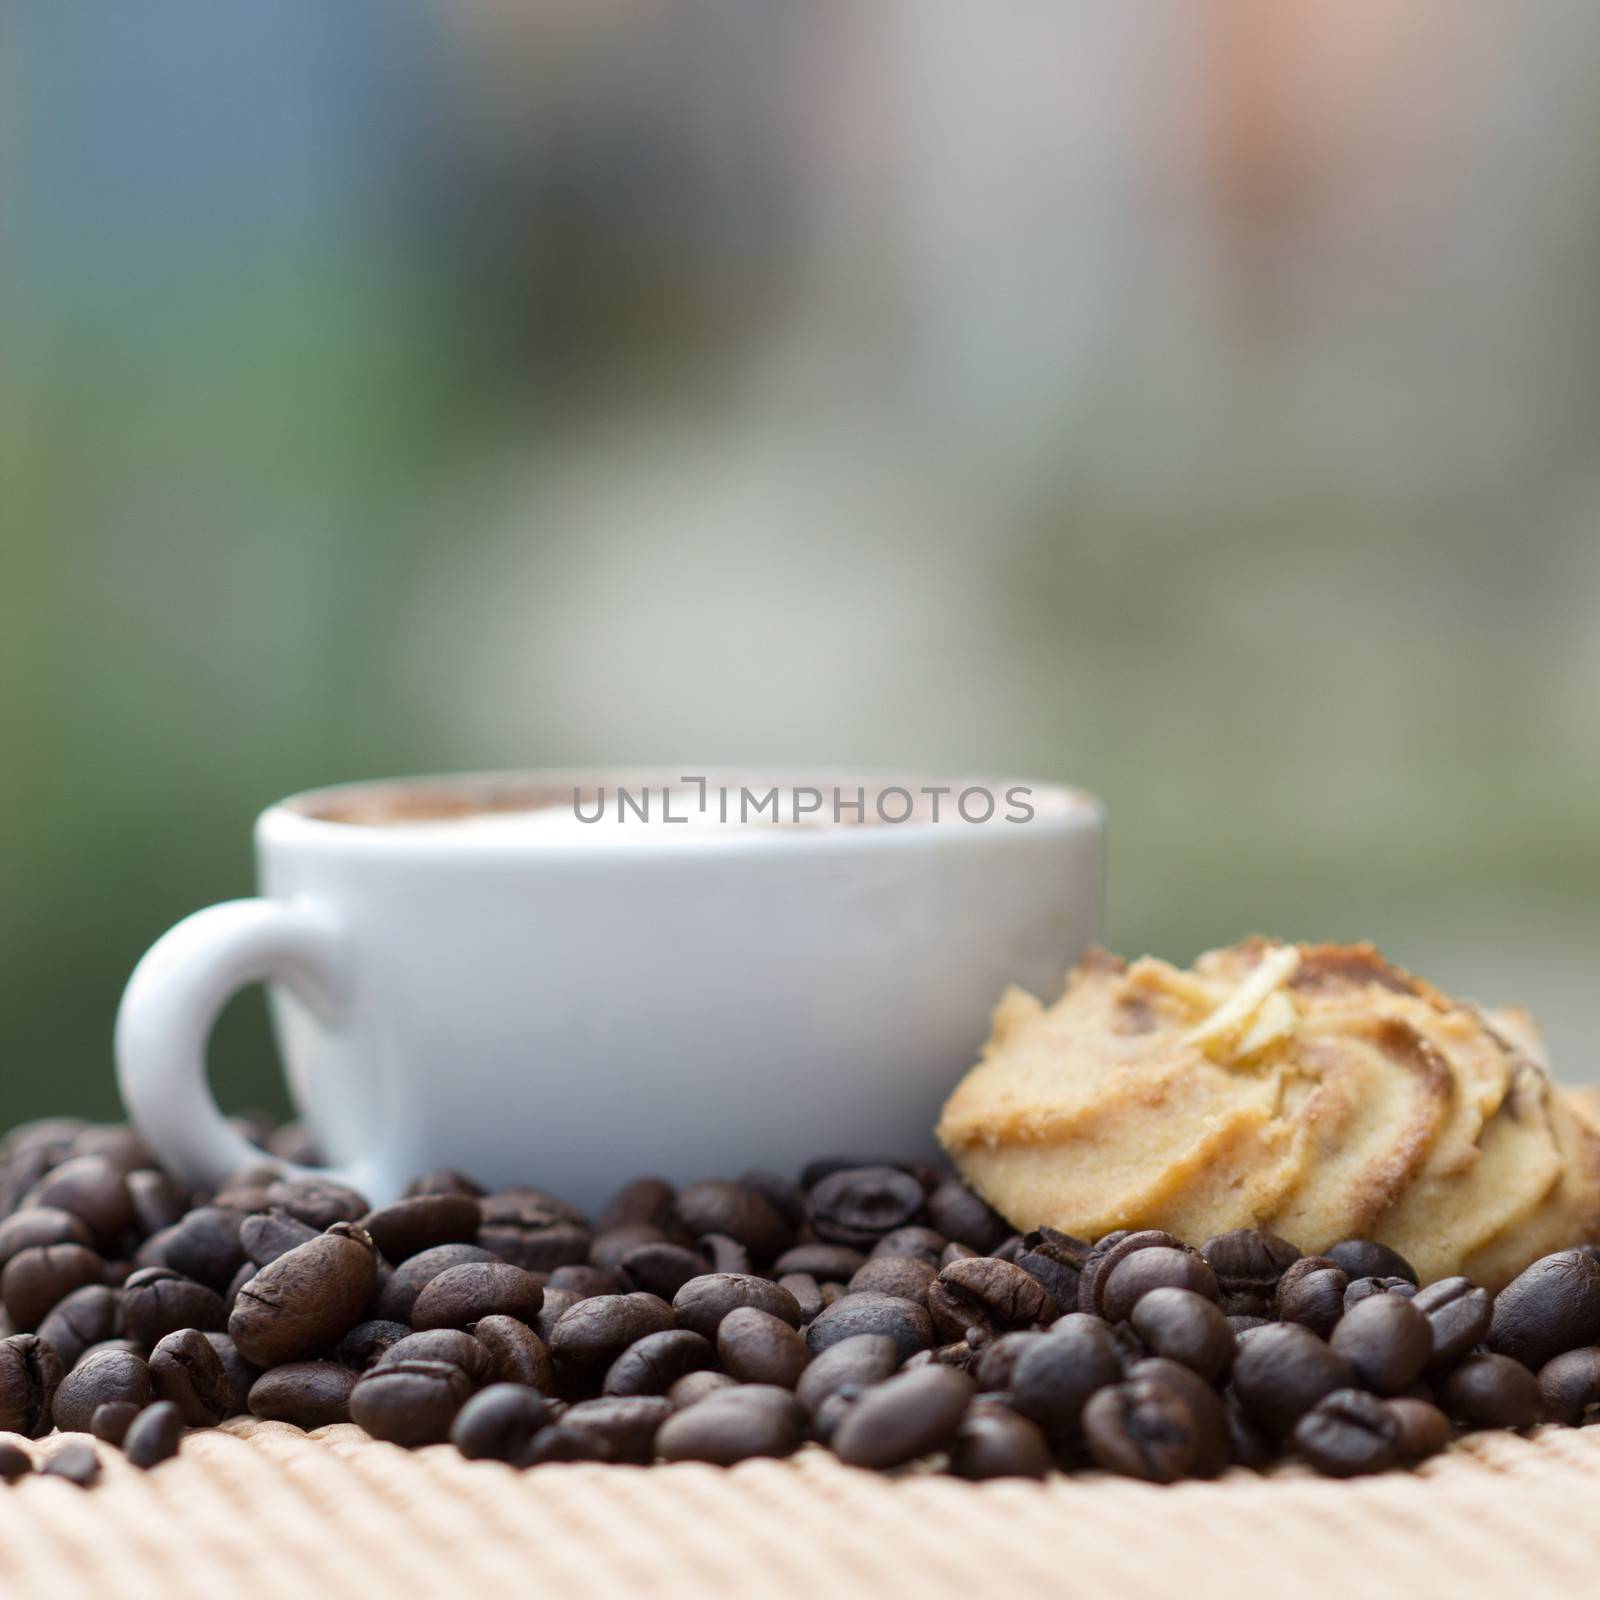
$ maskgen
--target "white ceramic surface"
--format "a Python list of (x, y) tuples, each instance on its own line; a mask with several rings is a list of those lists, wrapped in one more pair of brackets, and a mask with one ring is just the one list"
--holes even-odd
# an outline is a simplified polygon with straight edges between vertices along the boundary
[(217, 1014), (239, 987), (266, 980), (293, 1101), (336, 1173), (382, 1204), (421, 1170), (455, 1166), (494, 1186), (528, 1181), (590, 1206), (626, 1177), (653, 1170), (682, 1181), (765, 1165), (788, 1171), (821, 1152), (925, 1153), (940, 1102), (985, 1038), (990, 1010), (1008, 981), (1051, 996), (1097, 929), (1101, 902), (1102, 810), (1080, 792), (1033, 784), (1031, 821), (689, 830), (669, 841), (613, 825), (576, 843), (563, 830), (445, 824), (371, 825), (318, 815), (376, 793), (414, 795), (425, 785), (533, 785), (570, 795), (573, 784), (615, 783), (618, 775), (552, 773), (345, 787), (296, 797), (267, 810), (255, 828), (261, 898), (216, 905), (181, 922), (140, 961), (123, 998), (115, 1044), (127, 1111), (152, 1147), (187, 1182), (210, 1186), (261, 1155), (224, 1121), (205, 1082), (205, 1044)]

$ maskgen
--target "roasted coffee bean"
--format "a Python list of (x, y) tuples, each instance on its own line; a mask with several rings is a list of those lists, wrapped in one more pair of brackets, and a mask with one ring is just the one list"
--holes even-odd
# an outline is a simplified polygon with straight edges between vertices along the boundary
[(958, 1179), (951, 1177), (939, 1183), (927, 1197), (928, 1223), (949, 1240), (963, 1244), (981, 1254), (987, 1254), (1007, 1238), (1011, 1231), (1007, 1223), (975, 1193)]
[(247, 1214), (266, 1211), (269, 1205), (267, 1194), (272, 1182), (277, 1181), (270, 1174), (245, 1171), (237, 1174), (212, 1196), (212, 1203)]
[(847, 1287), (850, 1293), (874, 1292), (892, 1295), (926, 1305), (928, 1290), (939, 1273), (930, 1263), (914, 1257), (883, 1257), (871, 1259), (850, 1279)]
[(411, 1334), (389, 1348), (368, 1370), (419, 1361), (444, 1361), (460, 1367), (475, 1389), (499, 1378), (499, 1366), (494, 1354), (476, 1337), (459, 1329), (432, 1329)]
[(1170, 1483), (1186, 1475), (1194, 1465), (1200, 1446), (1198, 1425), (1186, 1400), (1176, 1390), (1158, 1380), (1143, 1378), (1119, 1383), (1095, 1392), (1083, 1410), (1083, 1436), (1095, 1463), (1105, 1470), (1153, 1482)]
[(622, 1351), (639, 1339), (674, 1326), (674, 1308), (656, 1296), (641, 1292), (624, 1295), (605, 1295), (582, 1300), (565, 1312), (553, 1329), (547, 1345), (555, 1360), (590, 1367), (609, 1365)]
[(947, 1341), (960, 1339), (968, 1328), (977, 1327), (992, 1336), (1003, 1332), (1055, 1320), (1056, 1305), (1039, 1283), (1020, 1268), (994, 1258), (979, 1257), (953, 1263), (942, 1270), (927, 1291), (927, 1304), (935, 1329)]
[(1402, 1278), (1388, 1278), (1369, 1277), (1351, 1280), (1344, 1293), (1344, 1308), (1347, 1312), (1355, 1305), (1366, 1299), (1379, 1295), (1390, 1294), (1407, 1299), (1413, 1298), (1418, 1292), (1417, 1286)]
[[(1038, 1424), (1052, 1441), (1067, 1440), (1077, 1433), (1086, 1404), (1094, 1393), (1121, 1380), (1123, 1373), (1121, 1357), (1108, 1326), (1100, 1319), (1074, 1312), (1054, 1326), (1048, 1334), (1021, 1342), (1009, 1373), (1009, 1388), (1016, 1411)], [(979, 1380), (987, 1382), (993, 1372), (986, 1352), (979, 1365)]]
[(1202, 1256), (1191, 1250), (1166, 1247), (1152, 1247), (1132, 1252), (1117, 1262), (1105, 1275), (1101, 1292), (1101, 1314), (1113, 1322), (1124, 1320), (1144, 1295), (1156, 1289), (1169, 1287), (1187, 1290), (1214, 1302), (1219, 1297), (1214, 1275)]
[(16, 1334), (0, 1339), (0, 1430), (36, 1437), (49, 1431), (52, 1424), (52, 1402), (64, 1374), (63, 1363), (55, 1350), (34, 1334)]
[(231, 1382), (219, 1356), (202, 1332), (187, 1328), (165, 1336), (152, 1350), (148, 1363), (149, 1378), (156, 1398), (173, 1401), (187, 1426), (213, 1426), (231, 1411)]
[(55, 1391), (52, 1411), (56, 1426), (65, 1432), (88, 1431), (95, 1411), (100, 1405), (115, 1401), (129, 1401), (143, 1407), (154, 1398), (153, 1384), (147, 1363), (136, 1354), (109, 1350), (96, 1354), (90, 1354), (62, 1379)]
[(477, 1198), (456, 1194), (431, 1194), (406, 1197), (360, 1217), (360, 1223), (384, 1257), (396, 1264), (438, 1245), (474, 1242), (483, 1216)]
[(1200, 1253), (1212, 1268), (1220, 1293), (1225, 1297), (1247, 1295), (1270, 1301), (1284, 1272), (1300, 1258), (1301, 1252), (1292, 1243), (1264, 1229), (1242, 1228), (1213, 1237), (1200, 1246)]
[(1181, 1287), (1161, 1287), (1144, 1294), (1135, 1305), (1130, 1318), (1134, 1330), (1153, 1355), (1174, 1360), (1196, 1372), (1209, 1383), (1221, 1382), (1231, 1365), (1234, 1354), (1234, 1337), (1220, 1308), (1203, 1295)]
[(40, 1469), (44, 1474), (65, 1479), (82, 1488), (92, 1487), (101, 1476), (101, 1465), (98, 1453), (93, 1446), (83, 1441), (72, 1441), (59, 1447)]
[(125, 1180), (134, 1215), (134, 1229), (145, 1235), (154, 1234), (180, 1221), (186, 1210), (184, 1193), (165, 1173), (153, 1168), (140, 1168), (128, 1171)]
[(1293, 1443), (1300, 1456), (1317, 1471), (1327, 1476), (1346, 1477), (1384, 1470), (1400, 1459), (1401, 1426), (1390, 1406), (1376, 1396), (1359, 1389), (1349, 1388), (1330, 1392), (1298, 1420), (1292, 1434)]
[(266, 1198), (268, 1205), (322, 1232), (339, 1223), (355, 1223), (370, 1210), (367, 1199), (354, 1189), (325, 1178), (306, 1178), (280, 1181), (269, 1185)]
[(940, 1346), (930, 1352), (922, 1353), (912, 1359), (917, 1362), (925, 1354), (942, 1366), (950, 1367), (963, 1372), (969, 1372), (977, 1360), (978, 1352), (968, 1341), (962, 1340)]
[(1229, 1430), (1224, 1403), (1215, 1389), (1188, 1366), (1160, 1357), (1150, 1357), (1133, 1363), (1127, 1367), (1124, 1381), (1148, 1381), (1164, 1385), (1179, 1395), (1189, 1407), (1195, 1423), (1195, 1458), (1190, 1471), (1198, 1478), (1213, 1478), (1229, 1466), (1231, 1455)]
[(556, 1424), (561, 1436), (559, 1452), (550, 1455), (535, 1451), (530, 1459), (558, 1459), (648, 1465), (654, 1456), (656, 1432), (672, 1413), (671, 1403), (663, 1396), (612, 1396), (583, 1401), (568, 1407)]
[(407, 1198), (431, 1194), (455, 1194), (477, 1199), (486, 1193), (485, 1187), (468, 1175), (451, 1168), (436, 1168), (416, 1177), (407, 1185), (402, 1197)]
[(143, 1408), (129, 1426), (122, 1445), (125, 1457), (129, 1464), (142, 1470), (148, 1470), (178, 1454), (183, 1428), (182, 1419), (176, 1406), (167, 1401), (158, 1401)]
[(613, 1194), (599, 1213), (595, 1226), (600, 1233), (629, 1223), (646, 1223), (665, 1229), (675, 1222), (674, 1209), (676, 1190), (670, 1182), (662, 1177), (650, 1175), (634, 1179)]
[(545, 1287), (544, 1302), (539, 1313), (531, 1327), (547, 1347), (555, 1325), (568, 1308), (576, 1304), (583, 1298), (575, 1292), (551, 1286), (547, 1283)]
[(578, 1224), (560, 1222), (544, 1227), (526, 1227), (502, 1220), (483, 1224), (478, 1231), (477, 1242), (497, 1259), (503, 1259), (534, 1273), (548, 1274), (563, 1268), (586, 1266), (591, 1235), (588, 1229)]
[(826, 1304), (821, 1287), (815, 1278), (808, 1274), (792, 1273), (778, 1277), (778, 1284), (793, 1295), (799, 1308), (801, 1325), (808, 1323), (821, 1313)]
[(149, 1347), (135, 1341), (124, 1338), (114, 1338), (99, 1342), (87, 1348), (74, 1365), (81, 1365), (87, 1360), (97, 1355), (111, 1351), (136, 1355), (142, 1359), (147, 1358)]
[(1006, 1478), (1045, 1479), (1052, 1465), (1050, 1452), (1040, 1428), (1018, 1414), (999, 1409), (980, 1411), (974, 1406), (958, 1425), (951, 1444), (949, 1470), (956, 1476), (972, 1481)]
[(494, 1375), (500, 1381), (523, 1384), (546, 1392), (554, 1387), (554, 1375), (552, 1362), (547, 1346), (531, 1328), (520, 1320), (504, 1315), (491, 1315), (471, 1325), (469, 1332), (489, 1353), (494, 1363)]
[[(828, 1395), (810, 1417), (809, 1438), (822, 1445), (828, 1446), (841, 1423), (854, 1407), (863, 1392), (853, 1388), (846, 1388)], [(912, 1371), (910, 1364), (902, 1371)]]
[(462, 1328), (485, 1317), (501, 1315), (531, 1323), (542, 1305), (543, 1290), (539, 1280), (524, 1270), (506, 1263), (470, 1263), (447, 1269), (422, 1287), (413, 1305), (411, 1323), (419, 1330), (443, 1327)]
[(1164, 1248), (1185, 1249), (1183, 1243), (1173, 1235), (1162, 1230), (1151, 1229), (1134, 1232), (1120, 1231), (1104, 1236), (1094, 1244), (1080, 1268), (1078, 1310), (1095, 1315), (1104, 1315), (1104, 1290), (1109, 1273), (1128, 1255), (1147, 1248)]
[(772, 1272), (778, 1276), (794, 1273), (808, 1273), (820, 1282), (831, 1281), (847, 1282), (868, 1258), (864, 1253), (847, 1246), (817, 1243), (796, 1245), (779, 1256), (772, 1265)]
[(522, 1465), (535, 1434), (555, 1421), (551, 1406), (542, 1395), (514, 1383), (496, 1383), (478, 1393), (466, 1402), (452, 1424), (450, 1440), (467, 1459), (487, 1459)]
[(260, 1370), (242, 1358), (226, 1333), (204, 1330), (203, 1335), (218, 1357), (228, 1378), (228, 1403), (226, 1415), (241, 1415), (248, 1411), (248, 1393), (255, 1380), (260, 1374)]
[(69, 1212), (55, 1207), (33, 1206), (15, 1212), (0, 1223), (0, 1268), (25, 1249), (64, 1244), (75, 1244), (88, 1248), (93, 1246), (93, 1235), (85, 1223)]
[(212, 1205), (198, 1207), (164, 1231), (159, 1263), (220, 1293), (226, 1289), (245, 1258), (246, 1252), (242, 1240), (242, 1217), (237, 1211)]
[(410, 1335), (413, 1330), (405, 1323), (379, 1319), (358, 1323), (339, 1342), (334, 1353), (335, 1360), (359, 1372), (371, 1366), (394, 1344)]
[(753, 1307), (740, 1307), (729, 1313), (718, 1326), (717, 1353), (724, 1370), (743, 1383), (766, 1384), (792, 1390), (812, 1357), (804, 1338), (784, 1320)]
[(1521, 1362), (1503, 1353), (1468, 1355), (1442, 1381), (1439, 1388), (1440, 1407), (1455, 1420), (1474, 1427), (1519, 1429), (1534, 1426), (1542, 1417), (1542, 1398), (1537, 1378)]
[(618, 1295), (625, 1291), (620, 1275), (584, 1263), (566, 1265), (555, 1269), (544, 1278), (549, 1287), (573, 1291), (580, 1299), (604, 1295)]
[(489, 1250), (473, 1244), (445, 1244), (420, 1252), (397, 1266), (392, 1277), (378, 1292), (377, 1315), (382, 1319), (409, 1324), (416, 1298), (426, 1284), (445, 1271), (459, 1265), (476, 1262), (490, 1262), (500, 1259)]
[(1295, 1323), (1281, 1323), (1257, 1328), (1237, 1344), (1232, 1376), (1233, 1390), (1251, 1419), (1280, 1437), (1287, 1437), (1300, 1417), (1322, 1398), (1337, 1389), (1353, 1386), (1356, 1377), (1350, 1362), (1305, 1327)]
[(1397, 1450), (1401, 1461), (1416, 1462), (1438, 1453), (1448, 1445), (1451, 1432), (1450, 1419), (1434, 1404), (1418, 1398), (1397, 1397), (1387, 1402), (1398, 1428)]
[(246, 1260), (237, 1271), (228, 1288), (222, 1295), (226, 1312), (230, 1314), (237, 1300), (239, 1292), (258, 1270), (254, 1262)]
[(245, 1254), (258, 1268), (268, 1265), (292, 1249), (318, 1236), (318, 1229), (285, 1214), (253, 1213), (243, 1217), (239, 1224), (239, 1241)]
[(769, 1313), (796, 1327), (801, 1319), (798, 1303), (788, 1291), (763, 1278), (744, 1274), (708, 1274), (688, 1281), (680, 1287), (671, 1302), (677, 1325), (688, 1328), (713, 1342), (722, 1319), (739, 1306), (751, 1306)]
[(137, 1404), (127, 1401), (111, 1401), (97, 1407), (90, 1421), (90, 1431), (97, 1440), (120, 1448), (124, 1441), (128, 1428), (140, 1409)]
[[(649, 1334), (628, 1346), (611, 1363), (602, 1386), (602, 1394), (607, 1396), (664, 1395), (685, 1375), (715, 1366), (716, 1354), (709, 1342), (700, 1335), (687, 1329), (675, 1328)], [(800, 1336), (788, 1330), (794, 1339)]]
[(1551, 1359), (1540, 1369), (1537, 1379), (1545, 1417), (1551, 1421), (1577, 1427), (1590, 1419), (1593, 1409), (1600, 1406), (1600, 1347), (1591, 1346), (1565, 1352)]
[(932, 1348), (936, 1342), (933, 1325), (928, 1311), (910, 1301), (891, 1296), (875, 1294), (846, 1295), (834, 1302), (809, 1324), (804, 1334), (814, 1357), (843, 1340), (862, 1334), (884, 1334), (894, 1341), (901, 1361), (907, 1360), (919, 1351)]
[(1224, 1396), (1224, 1408), (1229, 1437), (1230, 1458), (1233, 1464), (1255, 1471), (1263, 1471), (1280, 1457), (1282, 1447), (1277, 1437), (1250, 1418), (1239, 1403), (1231, 1388)]
[(705, 1257), (683, 1245), (666, 1240), (638, 1244), (622, 1258), (619, 1268), (621, 1281), (629, 1291), (649, 1292), (669, 1301), (689, 1279), (709, 1273), (712, 1267)]
[(807, 1217), (818, 1236), (827, 1242), (868, 1249), (886, 1234), (919, 1221), (924, 1212), (925, 1196), (918, 1179), (894, 1166), (867, 1166), (837, 1170), (822, 1179), (810, 1189), (807, 1199)]
[(1324, 1254), (1352, 1280), (1367, 1277), (1399, 1277), (1415, 1285), (1419, 1282), (1418, 1274), (1408, 1261), (1396, 1251), (1375, 1241), (1355, 1239), (1342, 1241), (1328, 1247)]
[(1494, 1312), (1494, 1298), (1463, 1276), (1435, 1281), (1416, 1293), (1411, 1302), (1426, 1317), (1429, 1324), (1432, 1349), (1429, 1366), (1432, 1371), (1439, 1372), (1451, 1367), (1487, 1337)]
[(796, 1396), (808, 1412), (815, 1413), (829, 1395), (847, 1388), (861, 1390), (886, 1380), (898, 1369), (901, 1359), (895, 1341), (886, 1335), (862, 1334), (840, 1340), (816, 1355), (800, 1376), (796, 1386)]
[(87, 1285), (70, 1293), (57, 1303), (39, 1324), (38, 1334), (61, 1358), (63, 1365), (70, 1368), (87, 1348), (114, 1336), (119, 1319), (121, 1291), (102, 1285)]
[(655, 1452), (666, 1461), (692, 1460), (727, 1466), (754, 1457), (789, 1457), (803, 1440), (804, 1412), (789, 1391), (758, 1385), (736, 1385), (710, 1392), (692, 1404), (676, 1410), (662, 1423), (654, 1439)]
[(1268, 1300), (1256, 1295), (1239, 1294), (1235, 1295), (1224, 1295), (1218, 1303), (1220, 1308), (1228, 1318), (1243, 1317), (1263, 1321), (1272, 1319), (1274, 1308)]
[[(920, 1225), (908, 1225), (893, 1230), (879, 1238), (870, 1251), (868, 1259), (873, 1260), (885, 1258), (909, 1258), (924, 1262), (936, 1270), (942, 1263), (941, 1259), (948, 1242), (938, 1231)], [(841, 1250), (848, 1247), (831, 1247)]]
[[(1004, 1334), (983, 1344), (974, 1354), (971, 1369), (981, 1391), (996, 1392), (1010, 1389), (1014, 1368), (1024, 1350), (1043, 1337), (1040, 1331), (1021, 1331)], [(1052, 1332), (1069, 1325), (1065, 1318), (1052, 1326)], [(1083, 1315), (1078, 1313), (1069, 1313), (1069, 1318)], [(1087, 1319), (1098, 1324), (1101, 1319)]]
[(1581, 1250), (1567, 1250), (1540, 1258), (1504, 1287), (1496, 1297), (1487, 1343), (1492, 1351), (1512, 1357), (1535, 1371), (1560, 1352), (1600, 1343), (1600, 1263)]
[[(1015, 1264), (1040, 1283), (1050, 1297), (1058, 1313), (1064, 1315), (1076, 1311), (1079, 1291), (1079, 1272), (1077, 1267), (1062, 1259), (1053, 1251), (1041, 1248), (1027, 1247), (1017, 1256)], [(1027, 1236), (1026, 1240), (1039, 1240), (1042, 1234), (1050, 1234), (1054, 1230), (1041, 1230)]]
[(461, 1367), (450, 1361), (418, 1360), (379, 1364), (360, 1376), (349, 1397), (350, 1417), (374, 1438), (413, 1448), (445, 1440), (459, 1411), (472, 1392), (471, 1381)]
[(1130, 1324), (1125, 1321), (1110, 1323), (1111, 1336), (1119, 1351), (1124, 1367), (1125, 1376), (1128, 1368), (1149, 1356), (1149, 1351)]
[(100, 1281), (104, 1267), (99, 1256), (83, 1245), (64, 1243), (23, 1248), (11, 1258), (0, 1275), (0, 1300), (13, 1327), (21, 1331), (34, 1330), (52, 1308), (72, 1291)]
[(898, 1375), (864, 1392), (831, 1436), (830, 1447), (840, 1459), (851, 1465), (881, 1469), (899, 1465), (935, 1450), (950, 1436), (976, 1391), (968, 1376), (937, 1365)]
[(1255, 1329), (1269, 1324), (1270, 1318), (1255, 1316), (1237, 1316), (1229, 1315), (1226, 1319), (1236, 1342), (1242, 1335)]
[(134, 1225), (135, 1216), (123, 1169), (100, 1156), (87, 1155), (70, 1158), (47, 1173), (24, 1198), (23, 1206), (45, 1206), (67, 1211), (80, 1219), (102, 1246), (111, 1246)]
[(673, 1242), (667, 1231), (657, 1225), (644, 1223), (629, 1223), (595, 1234), (591, 1240), (587, 1264), (607, 1272), (620, 1281), (622, 1264), (625, 1258), (635, 1250), (644, 1246)]
[(750, 1273), (755, 1269), (751, 1253), (746, 1247), (727, 1235), (718, 1233), (710, 1233), (700, 1236), (696, 1243), (697, 1250), (709, 1260), (712, 1272)]
[(763, 1194), (785, 1219), (792, 1229), (798, 1230), (805, 1220), (806, 1194), (804, 1187), (780, 1173), (766, 1169), (746, 1169), (738, 1175), (737, 1181)]
[(912, 1173), (912, 1165), (901, 1161), (893, 1154), (853, 1153), (833, 1153), (814, 1158), (803, 1166), (799, 1175), (799, 1186), (806, 1193), (825, 1178), (840, 1171), (871, 1167), (889, 1166)]
[(668, 1397), (675, 1410), (683, 1409), (720, 1390), (738, 1386), (735, 1380), (723, 1373), (707, 1369), (689, 1373), (674, 1382), (668, 1390)]
[(677, 1196), (674, 1211), (687, 1233), (695, 1238), (715, 1234), (725, 1235), (745, 1247), (756, 1261), (769, 1262), (783, 1253), (794, 1241), (794, 1229), (784, 1215), (762, 1192), (745, 1184), (724, 1180), (708, 1180), (688, 1185)]
[(1345, 1313), (1330, 1335), (1330, 1349), (1350, 1362), (1361, 1385), (1381, 1395), (1394, 1395), (1420, 1376), (1432, 1354), (1432, 1338), (1428, 1320), (1410, 1299), (1397, 1295), (1382, 1294), (1361, 1301)]
[(336, 1362), (320, 1360), (288, 1363), (264, 1373), (253, 1386), (248, 1397), (249, 1410), (259, 1418), (284, 1422), (308, 1430), (350, 1421), (349, 1401), (359, 1375)]
[(124, 1335), (149, 1349), (168, 1334), (184, 1328), (221, 1331), (228, 1321), (222, 1297), (213, 1290), (168, 1268), (151, 1266), (133, 1273), (122, 1288), (121, 1313)]
[(564, 1202), (539, 1190), (524, 1187), (498, 1191), (480, 1199), (481, 1220), (477, 1243), (527, 1271), (548, 1273), (561, 1266), (586, 1263), (592, 1232), (581, 1215)]
[(1275, 1295), (1275, 1308), (1280, 1320), (1309, 1328), (1314, 1333), (1326, 1338), (1344, 1313), (1344, 1295), (1350, 1281), (1346, 1272), (1329, 1257), (1302, 1257), (1287, 1268), (1279, 1279)]
[(8, 1440), (0, 1440), (0, 1481), (10, 1484), (33, 1472), (33, 1462), (31, 1456), (21, 1447)]
[[(370, 1237), (352, 1224), (340, 1222), (266, 1266), (241, 1289), (226, 1328), (242, 1356), (262, 1368), (308, 1358), (333, 1347), (360, 1319), (375, 1286), (378, 1266)], [(131, 1285), (125, 1293), (125, 1313)]]

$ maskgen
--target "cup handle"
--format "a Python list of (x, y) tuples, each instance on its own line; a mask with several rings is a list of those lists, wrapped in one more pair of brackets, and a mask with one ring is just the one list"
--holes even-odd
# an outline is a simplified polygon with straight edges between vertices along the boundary
[[(242, 1167), (267, 1165), (295, 1177), (309, 1171), (260, 1151), (226, 1121), (206, 1081), (206, 1044), (219, 1013), (238, 989), (268, 980), (284, 982), (320, 1019), (335, 1021), (342, 1010), (347, 986), (344, 942), (338, 927), (322, 908), (303, 902), (280, 902), (256, 898), (224, 902), (189, 916), (166, 933), (141, 959), (124, 990), (116, 1022), (115, 1045), (119, 1086), (127, 1111), (142, 1137), (175, 1176), (196, 1187), (215, 1188)], [(323, 1171), (323, 1175), (353, 1182), (353, 1175)]]

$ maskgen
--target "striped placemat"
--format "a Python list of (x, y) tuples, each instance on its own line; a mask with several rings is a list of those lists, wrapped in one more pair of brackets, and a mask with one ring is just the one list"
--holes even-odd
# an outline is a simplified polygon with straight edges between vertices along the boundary
[[(645, 1596), (916, 1597), (921, 1600), (1079, 1593), (1123, 1600), (1230, 1600), (1254, 1592), (1277, 1600), (1358, 1592), (1363, 1599), (1600, 1594), (1600, 1428), (1472, 1436), (1417, 1471), (1336, 1483), (1290, 1465), (1265, 1478), (1237, 1470), (1217, 1482), (1157, 1487), (1101, 1476), (972, 1485), (927, 1472), (884, 1478), (845, 1467), (815, 1448), (788, 1462), (754, 1461), (729, 1470), (686, 1464), (646, 1469), (556, 1463), (527, 1472), (463, 1459), (448, 1446), (407, 1453), (345, 1425), (307, 1434), (283, 1424), (241, 1420), (187, 1437), (180, 1457), (145, 1475), (104, 1449), (105, 1478), (93, 1492), (41, 1475), (0, 1490), (0, 1594), (11, 1600), (82, 1595), (192, 1600), (358, 1596)], [(64, 1439), (23, 1442), (42, 1460)]]

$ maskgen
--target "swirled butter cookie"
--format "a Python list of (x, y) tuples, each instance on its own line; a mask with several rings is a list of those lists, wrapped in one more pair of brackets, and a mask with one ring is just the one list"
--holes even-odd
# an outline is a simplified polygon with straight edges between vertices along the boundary
[(1311, 1253), (1345, 1237), (1374, 1238), (1402, 1252), (1427, 1280), (1460, 1272), (1494, 1288), (1541, 1255), (1600, 1232), (1600, 1125), (1585, 1100), (1552, 1085), (1537, 1027), (1524, 1011), (1491, 1012), (1457, 1001), (1388, 962), (1372, 946), (1304, 946), (1257, 939), (1204, 954), (1189, 971), (1149, 957), (1130, 963), (1097, 950), (1086, 957), (1053, 1007), (1014, 989), (1001, 1000), (984, 1053), (944, 1105), (938, 1136), (969, 1183), (1019, 1229), (1048, 1225), (1089, 1239), (1114, 1229), (1159, 1227), (1196, 1241), (1239, 1227), (1266, 1226)]

